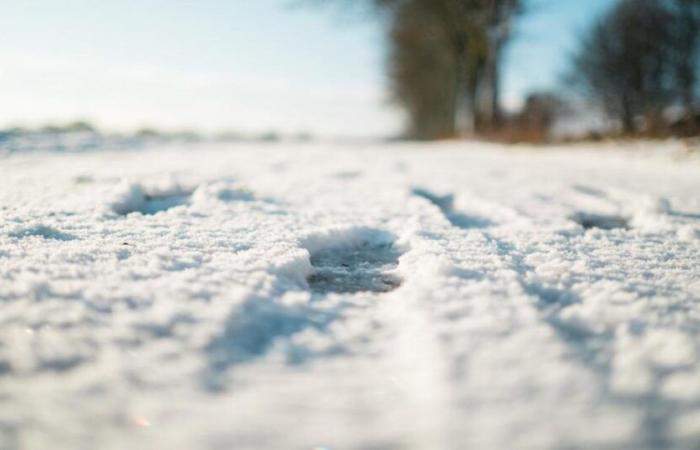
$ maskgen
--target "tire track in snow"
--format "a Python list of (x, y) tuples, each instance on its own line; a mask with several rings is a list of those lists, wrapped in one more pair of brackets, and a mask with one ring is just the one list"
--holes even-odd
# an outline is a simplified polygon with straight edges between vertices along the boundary
[(418, 187), (413, 189), (412, 194), (425, 199), (440, 209), (445, 218), (455, 227), (466, 229), (487, 228), (495, 224), (488, 219), (474, 215), (469, 215), (455, 210), (454, 203), (454, 194), (440, 195), (423, 188)]
[[(605, 366), (601, 367), (596, 359), (597, 353), (584, 351), (586, 341), (592, 337), (559, 320), (559, 311), (569, 305), (580, 301), (574, 291), (551, 287), (539, 282), (534, 274), (534, 268), (525, 263), (525, 254), (515, 245), (498, 237), (498, 230), (467, 230), (456, 227), (450, 238), (464, 240), (468, 234), (481, 236), (483, 243), (491, 246), (498, 260), (497, 266), (485, 274), (491, 285), (487, 296), (492, 296), (491, 304), (481, 306), (480, 314), (488, 313), (481, 318), (486, 322), (505, 315), (511, 322), (503, 337), (497, 335), (487, 340), (493, 354), (492, 360), (519, 361), (519, 372), (540, 374), (541, 367), (556, 368), (565, 376), (566, 381), (559, 384), (533, 383), (530, 388), (538, 391), (543, 401), (555, 390), (573, 390), (570, 395), (584, 396), (580, 399), (582, 404), (568, 408), (568, 414), (586, 414), (585, 409), (595, 407), (604, 396), (606, 389)], [(540, 363), (532, 365), (530, 361), (512, 353), (509, 341), (528, 340), (530, 349), (541, 353), (534, 360), (540, 359)], [(441, 207), (441, 199), (448, 198), (451, 204), (454, 196), (418, 195), (426, 199), (440, 210), (443, 215), (453, 214), (452, 208)], [(664, 443), (657, 432), (650, 436), (645, 436), (640, 442)], [(487, 442), (477, 440), (478, 445), (507, 445), (493, 441), (493, 436), (486, 435)], [(499, 375), (493, 377), (490, 388), (499, 389)], [(562, 445), (562, 441), (556, 440), (547, 444), (537, 443), (544, 447)], [(466, 388), (467, 397), (474, 401), (474, 388)], [(574, 364), (567, 356), (572, 350), (579, 362)], [(567, 410), (559, 401), (555, 401), (550, 407)], [(480, 359), (468, 354), (464, 358), (468, 368), (470, 359)], [(480, 369), (490, 372), (488, 365), (495, 361), (487, 361)], [(580, 436), (573, 436), (570, 440), (574, 442), (586, 441)], [(466, 302), (479, 303), (478, 298), (462, 298)], [(455, 367), (461, 375), (468, 373), (469, 369)], [(549, 338), (546, 329), (555, 331), (554, 339)], [(630, 436), (620, 438), (620, 442), (627, 442), (634, 437)], [(514, 389), (504, 381), (503, 391)], [(499, 286), (509, 286), (504, 292), (492, 287)], [(613, 413), (610, 420), (620, 418)], [(554, 424), (559, 417), (551, 417)], [(515, 396), (522, 395), (516, 389)], [(473, 317), (464, 320), (478, 320)], [(570, 382), (576, 386), (567, 386)], [(477, 402), (480, 394), (476, 394)]]
[[(536, 268), (526, 262), (526, 254), (515, 244), (498, 236), (498, 231), (483, 231), (482, 233), (486, 240), (493, 245), (496, 252), (503, 264), (512, 270), (524, 293), (536, 299), (535, 303), (543, 314), (546, 320), (561, 336), (564, 342), (570, 342), (579, 341), (587, 336), (586, 331), (563, 323), (557, 318), (562, 309), (570, 305), (581, 302), (579, 296), (572, 290), (548, 285), (538, 280), (535, 272)], [(424, 189), (414, 190), (414, 194), (427, 199), (441, 210), (444, 215), (453, 212), (454, 194), (439, 196)], [(592, 355), (585, 356), (577, 352), (584, 363), (596, 365)], [(503, 209), (504, 205), (493, 203), (497, 207)], [(595, 191), (597, 197), (604, 194), (599, 191)], [(450, 204), (449, 208), (441, 207), (446, 203)], [(596, 367), (598, 371), (604, 367)], [(589, 193), (587, 188), (584, 193)]]
[(654, 374), (651, 389), (642, 395), (621, 395), (611, 391), (615, 337), (614, 332), (608, 330), (598, 331), (590, 330), (565, 317), (564, 311), (572, 305), (583, 303), (581, 297), (572, 290), (553, 287), (537, 280), (535, 274), (536, 268), (526, 263), (526, 256), (518, 247), (504, 240), (491, 237), (496, 246), (511, 260), (512, 267), (519, 275), (519, 281), (525, 292), (534, 297), (544, 320), (554, 329), (561, 340), (570, 350), (572, 355), (582, 364), (581, 368), (589, 371), (595, 378), (597, 395), (600, 401), (615, 402), (628, 409), (644, 411), (638, 428), (640, 445), (644, 448), (661, 450), (669, 447), (672, 441), (669, 437), (670, 423), (670, 411), (676, 410), (679, 405), (672, 401), (665, 400), (660, 394), (661, 380), (658, 374)]
[[(358, 292), (358, 300), (370, 292), (375, 291), (360, 319), (343, 319), (350, 328), (365, 327), (364, 321), (371, 316), (378, 326), (363, 337), (368, 341), (364, 351), (376, 352), (378, 356), (371, 373), (354, 373), (357, 378), (370, 380), (379, 377), (387, 386), (392, 406), (388, 412), (381, 404), (374, 405), (382, 427), (396, 434), (392, 437), (390, 448), (399, 445), (406, 449), (450, 448), (447, 411), (450, 403), (449, 380), (450, 372), (443, 350), (440, 334), (421, 299), (429, 297), (435, 286), (431, 274), (425, 278), (411, 269), (411, 260), (416, 257), (422, 260), (421, 252), (414, 251), (413, 244), (422, 245), (414, 240), (399, 239), (383, 231), (359, 228), (355, 231), (360, 239), (350, 234), (306, 239), (312, 262), (318, 263), (317, 272), (309, 278), (310, 283), (320, 276), (323, 281), (320, 286), (321, 294), (328, 291), (341, 293), (354, 292), (346, 283), (351, 282), (366, 292)], [(412, 424), (408, 427), (396, 428), (395, 423)], [(327, 289), (327, 280), (334, 282), (333, 289)], [(361, 350), (360, 359), (369, 356)], [(348, 347), (359, 349), (354, 344), (347, 343)], [(332, 274), (326, 276), (330, 264)], [(398, 267), (395, 273), (392, 269), (397, 262)]]
[[(682, 300), (683, 289), (645, 292), (646, 288), (639, 288), (640, 280), (621, 279), (620, 272), (630, 276), (629, 262), (625, 256), (612, 260), (605, 246), (609, 239), (615, 246), (628, 245), (633, 252), (639, 252), (634, 228), (659, 232), (659, 225), (673, 217), (688, 218), (675, 212), (666, 199), (618, 189), (605, 191), (576, 184), (573, 188), (582, 198), (575, 204), (589, 204), (587, 197), (600, 206), (589, 209), (579, 208), (570, 218), (587, 230), (594, 229), (596, 237), (581, 249), (581, 242), (586, 240), (586, 235), (566, 234), (565, 242), (556, 242), (546, 248), (548, 261), (566, 262), (566, 269), (559, 268), (559, 280), (568, 280), (569, 287), (552, 286), (552, 280), (539, 280), (538, 266), (528, 262), (528, 255), (544, 245), (548, 236), (537, 236), (535, 232), (526, 233), (523, 239), (496, 239), (512, 258), (514, 267), (521, 273), (523, 287), (539, 299), (538, 303), (545, 319), (557, 332), (579, 360), (598, 377), (601, 404), (617, 403), (628, 410), (641, 412), (637, 428), (640, 446), (651, 449), (664, 449), (678, 444), (679, 440), (674, 435), (674, 422), (680, 412), (697, 413), (699, 405), (668, 397), (664, 392), (672, 375), (690, 368), (683, 365), (664, 367), (664, 363), (653, 362), (664, 357), (646, 348), (649, 337), (665, 330), (667, 318), (675, 316), (672, 306), (661, 307), (666, 313), (652, 312), (650, 303), (642, 310), (623, 304), (616, 297), (634, 297), (636, 306), (643, 305), (643, 297), (658, 297), (662, 304), (681, 295), (682, 305), (691, 299)], [(669, 253), (668, 245), (655, 240), (647, 240), (643, 253), (651, 255)], [(585, 315), (596, 311), (599, 295), (604, 295), (608, 316), (599, 323)], [(589, 267), (581, 274), (576, 274), (576, 260), (592, 261), (598, 270)], [(660, 267), (645, 269), (637, 267), (634, 271), (659, 276)], [(683, 327), (689, 330), (698, 329), (691, 321)], [(585, 292), (576, 292), (572, 286), (586, 286)], [(685, 335), (696, 341), (697, 331)], [(625, 364), (636, 360), (636, 366), (624, 368)], [(648, 379), (635, 388), (636, 379)], [(629, 339), (636, 342), (625, 346), (624, 341)], [(610, 265), (611, 271), (599, 270)]]
[(406, 449), (451, 448), (450, 421), (449, 413), (452, 394), (449, 381), (450, 370), (438, 330), (425, 306), (420, 304), (420, 299), (427, 290), (418, 286), (419, 280), (410, 280), (407, 289), (413, 290), (413, 295), (406, 294), (402, 295), (400, 290), (389, 296), (383, 304), (379, 305), (379, 318), (391, 337), (383, 342), (383, 351), (384, 355), (381, 369), (399, 394), (396, 399), (395, 407), (403, 423), (411, 424), (411, 428), (402, 430), (407, 437)]
[[(573, 308), (585, 308), (584, 301), (578, 293), (569, 287), (557, 286), (539, 278), (537, 267), (528, 262), (528, 256), (533, 250), (532, 243), (536, 247), (542, 244), (541, 240), (530, 231), (523, 233), (526, 239), (503, 238), (497, 230), (489, 230), (483, 233), (496, 247), (499, 253), (517, 275), (518, 282), (526, 293), (536, 299), (535, 303), (543, 320), (551, 326), (572, 354), (596, 381), (597, 386), (592, 393), (597, 401), (596, 407), (601, 408), (613, 404), (632, 412), (641, 412), (635, 435), (641, 447), (652, 449), (668, 448), (674, 441), (672, 434), (674, 411), (697, 411), (697, 407), (665, 397), (662, 393), (665, 378), (674, 371), (651, 369), (649, 385), (643, 392), (619, 392), (616, 370), (613, 366), (620, 357), (619, 338), (616, 334), (619, 330), (606, 327), (601, 329), (591, 328), (585, 322), (581, 324), (567, 312)], [(629, 219), (623, 216), (601, 215), (580, 211), (572, 218), (585, 229), (596, 228), (604, 235), (609, 230), (628, 227), (628, 222), (635, 216), (662, 213), (674, 214), (663, 199), (651, 201), (646, 197), (625, 193), (632, 204), (647, 204), (646, 209), (634, 214), (630, 212)], [(575, 239), (577, 235), (566, 237), (566, 242), (547, 246), (548, 261), (566, 261), (571, 255), (571, 239)], [(622, 209), (621, 202), (610, 199), (607, 194), (601, 191), (590, 192), (587, 188), (581, 193), (594, 196), (615, 205), (617, 211)], [(590, 274), (585, 278), (577, 281), (583, 284), (591, 283)], [(600, 281), (606, 280), (602, 275)]]
[[(433, 330), (436, 349), (431, 351), (443, 363), (443, 368), (434, 375), (432, 385), (443, 385), (442, 405), (436, 400), (433, 406), (437, 409), (459, 411), (460, 422), (455, 422), (454, 417), (442, 417), (442, 428), (452, 443), (460, 443), (459, 448), (504, 448), (514, 444), (501, 439), (502, 433), (489, 427), (487, 422), (490, 415), (503, 416), (504, 424), (518, 417), (508, 418), (501, 404), (519, 396), (518, 387), (511, 383), (509, 365), (515, 361), (526, 362), (520, 352), (513, 353), (512, 345), (525, 333), (529, 339), (542, 340), (541, 336), (531, 333), (528, 324), (532, 322), (531, 306), (521, 301), (510, 274), (503, 263), (493, 256), (492, 245), (482, 231), (451, 226), (442, 220), (443, 208), (421, 195), (417, 196), (422, 199), (416, 212), (417, 229), (411, 245), (420, 251), (410, 265), (408, 270), (421, 274), (420, 267), (434, 267), (435, 271), (421, 276), (430, 294), (418, 294), (414, 301), (416, 314), (422, 315), (426, 327)], [(413, 286), (412, 292), (420, 292)]]

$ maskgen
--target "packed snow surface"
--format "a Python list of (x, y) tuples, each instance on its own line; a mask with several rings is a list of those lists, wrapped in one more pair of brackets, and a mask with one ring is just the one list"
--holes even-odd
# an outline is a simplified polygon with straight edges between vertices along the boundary
[(679, 157), (675, 142), (545, 149), (452, 143), (431, 145), (248, 144), (89, 152), (18, 152), (0, 157), (0, 448), (93, 450), (309, 449), (700, 449), (700, 161)]

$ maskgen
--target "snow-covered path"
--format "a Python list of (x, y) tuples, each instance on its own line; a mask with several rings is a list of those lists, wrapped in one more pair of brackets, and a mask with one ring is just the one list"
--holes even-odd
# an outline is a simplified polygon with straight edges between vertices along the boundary
[(354, 147), (311, 144), (164, 148), (147, 151), (64, 154), (26, 153), (0, 158), (0, 449), (558, 449), (696, 449), (700, 447), (700, 161), (672, 159), (674, 144), (639, 144), (626, 149), (527, 150), (477, 144), (403, 145)]

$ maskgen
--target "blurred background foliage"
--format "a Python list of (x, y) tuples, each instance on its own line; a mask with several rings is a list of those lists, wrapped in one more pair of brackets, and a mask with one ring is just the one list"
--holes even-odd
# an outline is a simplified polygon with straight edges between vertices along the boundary
[[(408, 118), (406, 137), (425, 140), (469, 136), (478, 136), (507, 141), (545, 141), (551, 138), (555, 124), (563, 118), (596, 110), (608, 118), (606, 128), (595, 134), (642, 135), (649, 137), (692, 136), (700, 134), (699, 92), (700, 46), (700, 0), (620, 0), (581, 37), (578, 51), (571, 57), (570, 72), (562, 75), (561, 87), (550, 92), (534, 92), (529, 95), (520, 111), (504, 112), (501, 100), (501, 75), (504, 63), (504, 49), (512, 36), (514, 23), (533, 6), (520, 0), (363, 0), (385, 20), (389, 49), (387, 69), (393, 100), (405, 110)], [(342, 3), (349, 8), (357, 7), (357, 1), (341, 0), (306, 0), (314, 4)], [(546, 2), (537, 7), (547, 8)]]

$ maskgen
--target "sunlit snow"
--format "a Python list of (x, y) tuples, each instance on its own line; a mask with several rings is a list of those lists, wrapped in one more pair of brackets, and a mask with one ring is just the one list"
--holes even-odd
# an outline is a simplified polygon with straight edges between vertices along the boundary
[(582, 448), (630, 449), (697, 448), (700, 441), (700, 160), (682, 156), (682, 144), (670, 142), (532, 149), (472, 143), (364, 145), (338, 144), (279, 144), (173, 145), (155, 149), (76, 152), (18, 152), (0, 157), (0, 449), (549, 449)]

